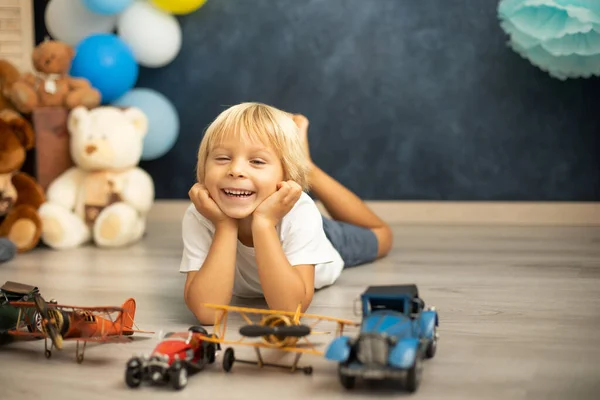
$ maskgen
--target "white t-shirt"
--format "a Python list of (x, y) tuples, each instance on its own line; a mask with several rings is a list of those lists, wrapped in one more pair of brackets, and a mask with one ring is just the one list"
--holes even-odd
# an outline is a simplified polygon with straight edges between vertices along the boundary
[[(322, 216), (316, 205), (309, 195), (303, 192), (295, 205), (282, 219), (276, 228), (279, 235), (283, 250), (291, 265), (315, 264), (315, 271), (314, 288), (318, 289), (333, 284), (340, 275), (344, 266), (343, 260), (326, 236), (322, 224)], [(179, 272), (185, 273), (198, 270), (202, 267), (209, 250), (215, 230), (214, 225), (197, 211), (192, 203), (186, 210), (182, 223), (182, 236), (184, 248)], [(233, 294), (239, 297), (262, 297), (263, 293), (260, 283), (254, 248), (243, 245), (238, 239), (237, 244), (235, 274)]]

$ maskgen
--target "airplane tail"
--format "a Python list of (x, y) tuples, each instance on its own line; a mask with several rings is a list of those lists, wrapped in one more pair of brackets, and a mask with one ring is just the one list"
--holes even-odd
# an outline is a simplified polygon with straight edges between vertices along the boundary
[(133, 328), (136, 309), (136, 301), (132, 298), (130, 298), (125, 301), (121, 307), (123, 308), (122, 317), (121, 322), (122, 320), (122, 331), (124, 335), (132, 335), (135, 331)]

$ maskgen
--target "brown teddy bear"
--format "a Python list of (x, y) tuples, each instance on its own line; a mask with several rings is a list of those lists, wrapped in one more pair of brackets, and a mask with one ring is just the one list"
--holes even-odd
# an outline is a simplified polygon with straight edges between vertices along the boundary
[(39, 242), (42, 230), (42, 222), (37, 210), (45, 200), (44, 191), (34, 178), (20, 170), (25, 160), (26, 152), (34, 147), (35, 141), (34, 132), (30, 123), (14, 110), (0, 110), (0, 217), (1, 221), (0, 226), (0, 253), (4, 259), (0, 261), (6, 261), (6, 247), (9, 242), (13, 244), (18, 252), (25, 252), (35, 247)]
[(64, 42), (53, 40), (46, 40), (35, 47), (32, 53), (33, 68), (37, 71), (36, 75), (30, 72), (24, 73), (21, 78), (12, 84), (9, 97), (18, 111), (24, 114), (30, 114), (35, 108), (47, 106), (58, 106), (72, 109), (78, 106), (84, 106), (88, 108), (93, 108), (99, 105), (101, 101), (101, 95), (99, 91), (91, 86), (90, 82), (84, 78), (75, 78), (68, 75), (75, 52), (73, 48)]
[(12, 89), (12, 85), (19, 79), (21, 74), (18, 70), (13, 63), (6, 59), (0, 59), (0, 110), (8, 109), (15, 110), (14, 106), (10, 100), (10, 93)]

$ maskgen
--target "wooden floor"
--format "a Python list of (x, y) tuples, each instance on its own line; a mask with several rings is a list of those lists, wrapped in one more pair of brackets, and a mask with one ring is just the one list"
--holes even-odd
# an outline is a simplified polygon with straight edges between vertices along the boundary
[[(390, 257), (372, 264), (346, 270), (335, 285), (317, 293), (309, 312), (359, 320), (353, 313), (353, 301), (367, 285), (398, 283), (417, 283), (425, 302), (436, 306), (440, 314), (440, 340), (436, 357), (426, 362), (421, 386), (414, 399), (598, 399), (600, 391), (600, 228), (419, 227), (395, 226), (395, 245)], [(230, 373), (222, 371), (220, 354), (216, 363), (197, 375), (190, 377), (187, 388), (174, 394), (169, 388), (143, 387), (133, 391), (124, 384), (125, 363), (133, 354), (150, 352), (158, 341), (157, 335), (138, 336), (132, 343), (88, 346), (83, 364), (75, 363), (75, 343), (66, 343), (61, 353), (55, 350), (51, 359), (44, 358), (43, 342), (11, 344), (0, 348), (0, 386), (3, 399), (55, 399), (163, 398), (167, 392), (169, 398), (252, 399), (295, 399), (388, 398), (405, 396), (401, 387), (360, 385), (349, 395), (338, 383), (335, 364), (317, 356), (306, 355), (300, 360), (315, 367), (313, 376), (236, 364)], [(185, 330), (195, 322), (182, 300), (183, 277), (178, 271), (181, 250), (180, 221), (182, 205), (153, 215), (144, 241), (129, 248), (108, 251), (89, 247), (63, 252), (38, 249), (0, 266), (0, 281), (12, 280), (39, 286), (44, 297), (75, 305), (120, 305), (128, 296), (136, 297), (138, 307), (136, 317), (139, 328), (160, 331)], [(292, 356), (265, 351), (265, 358), (271, 361), (290, 361)], [(242, 320), (231, 315), (227, 334), (235, 336)], [(312, 337), (324, 346), (333, 336), (321, 335)], [(251, 357), (250, 349), (237, 347), (236, 354)], [(245, 304), (263, 307), (263, 302)]]

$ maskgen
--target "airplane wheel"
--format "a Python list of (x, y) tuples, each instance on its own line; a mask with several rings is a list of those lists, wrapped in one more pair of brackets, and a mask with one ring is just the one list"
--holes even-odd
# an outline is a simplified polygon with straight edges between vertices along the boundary
[(45, 356), (46, 358), (50, 358), (52, 353), (51, 352), (50, 350), (45, 350)]
[(233, 348), (227, 348), (223, 356), (223, 368), (226, 372), (230, 371), (234, 363), (235, 359), (234, 351)]
[(308, 366), (303, 368), (303, 373), (306, 375), (310, 375), (313, 373), (313, 369), (312, 366)]
[(188, 372), (181, 362), (175, 362), (171, 367), (169, 371), (169, 380), (172, 387), (176, 390), (180, 390), (184, 388), (187, 384), (188, 378)]
[(82, 363), (84, 359), (84, 355), (82, 354), (78, 354), (76, 360), (77, 358), (77, 363), (81, 364)]

